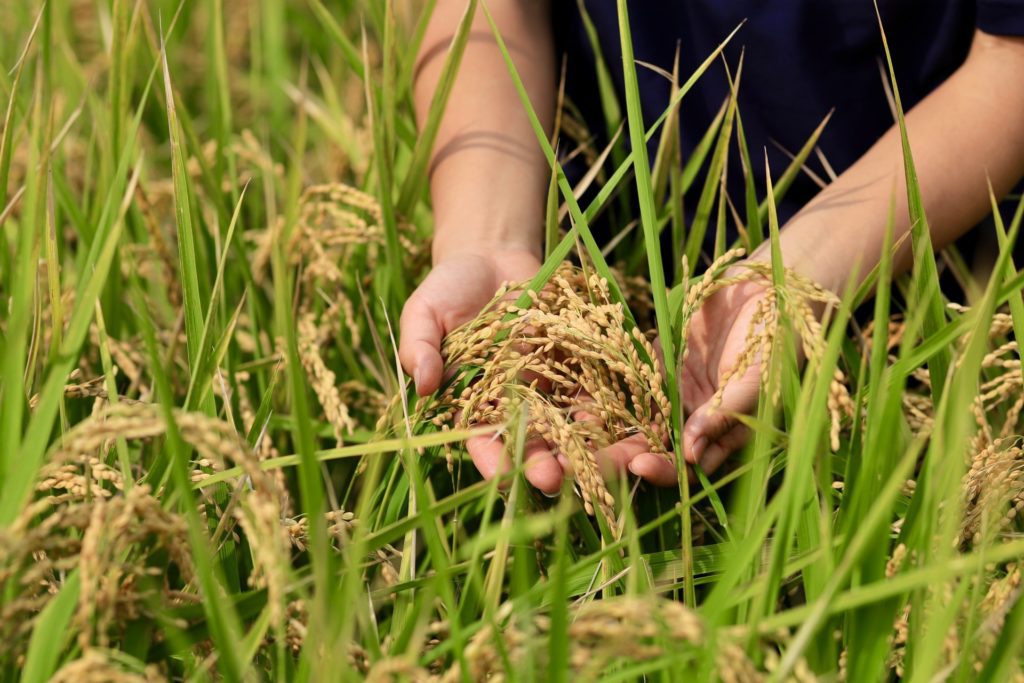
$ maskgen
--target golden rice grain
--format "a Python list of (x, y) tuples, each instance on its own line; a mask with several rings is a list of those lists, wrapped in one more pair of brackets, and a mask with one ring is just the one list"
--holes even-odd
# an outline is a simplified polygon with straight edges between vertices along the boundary
[[(567, 461), (586, 511), (614, 519), (614, 500), (605, 485), (595, 453), (607, 445), (638, 433), (646, 438), (650, 452), (668, 457), (664, 439), (672, 416), (659, 355), (647, 335), (629, 324), (622, 304), (612, 302), (608, 283), (586, 269), (563, 263), (539, 291), (527, 291), (525, 283), (507, 283), (475, 319), (446, 336), (441, 353), (455, 376), (436, 396), (419, 401), (416, 414), (442, 429), (480, 424), (504, 425), (522, 410), (528, 417), (527, 438), (540, 438)], [(782, 319), (790, 319), (812, 371), (825, 352), (824, 331), (814, 309), (839, 305), (836, 296), (795, 273), (788, 273), (784, 288), (773, 287), (770, 265), (761, 263), (730, 264), (744, 253), (740, 249), (724, 253), (687, 291), (681, 313), (683, 334), (705, 300), (726, 286), (749, 282), (764, 287), (766, 294), (759, 301), (747, 330), (746, 347), (734, 366), (725, 372), (711, 404), (720, 405), (724, 385), (772, 353)], [(835, 368), (828, 394), (831, 447), (838, 449), (841, 426), (854, 412), (842, 371)], [(509, 291), (527, 293), (529, 302), (523, 305), (511, 300)]]
[(503, 425), (521, 410), (528, 416), (527, 439), (541, 438), (567, 460), (585, 509), (591, 514), (599, 511), (609, 522), (614, 520), (614, 498), (606, 487), (595, 453), (601, 448), (635, 434), (645, 435), (652, 453), (665, 453), (663, 435), (671, 413), (657, 354), (649, 339), (637, 329), (628, 329), (624, 307), (611, 301), (608, 282), (565, 263), (541, 290), (529, 293), (530, 303), (522, 307), (508, 299), (508, 291), (520, 291), (523, 285), (506, 285), (476, 319), (448, 335), (441, 352), (450, 367), (457, 368), (455, 377), (437, 397), (421, 400), (416, 411), (441, 428), (479, 424)]
[(128, 671), (108, 654), (101, 650), (93, 648), (85, 651), (81, 657), (66, 664), (50, 678), (50, 683), (156, 683), (168, 680), (160, 674), (155, 666), (146, 667), (144, 673), (137, 673)]

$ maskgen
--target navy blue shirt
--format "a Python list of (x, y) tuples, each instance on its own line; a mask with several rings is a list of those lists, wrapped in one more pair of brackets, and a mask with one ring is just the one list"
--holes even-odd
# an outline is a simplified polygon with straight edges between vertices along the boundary
[[(837, 174), (855, 162), (893, 123), (880, 69), (884, 58), (874, 5), (871, 0), (638, 0), (628, 3), (635, 57), (671, 72), (678, 44), (681, 80), (685, 80), (738, 24), (746, 20), (724, 53), (734, 72), (742, 48), (745, 52), (738, 103), (757, 178), (763, 178), (760, 161), (766, 148), (775, 178), (790, 161), (775, 143), (795, 154), (830, 110), (835, 110), (818, 144)], [(892, 55), (903, 105), (909, 109), (939, 85), (965, 60), (975, 29), (999, 35), (1024, 35), (1024, 0), (878, 0)], [(605, 131), (595, 75), (594, 56), (575, 0), (555, 0), (555, 36), (567, 60), (567, 93), (583, 113), (592, 134)], [(715, 63), (683, 100), (680, 113), (683, 157), (690, 154), (727, 97), (728, 87), (723, 66)], [(621, 58), (615, 0), (584, 0), (587, 11), (596, 28), (603, 55), (622, 98)], [(668, 106), (671, 86), (663, 76), (643, 67), (638, 68), (644, 119), (650, 125)], [(785, 220), (811, 198), (818, 188), (803, 175), (780, 206), (780, 219)], [(729, 194), (742, 207), (743, 182), (738, 155), (730, 159)], [(810, 167), (820, 169), (819, 162), (812, 157)]]

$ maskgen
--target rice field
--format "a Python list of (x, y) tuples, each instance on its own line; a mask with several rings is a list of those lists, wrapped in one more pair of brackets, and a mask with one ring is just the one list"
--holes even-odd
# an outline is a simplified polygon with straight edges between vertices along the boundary
[[(1012, 260), (1024, 202), (992, 217), (1002, 247), (987, 281), (931, 248), (907, 135), (904, 146), (915, 268), (895, 279), (889, 251), (863, 284), (837, 296), (781, 266), (740, 261), (743, 254), (779, 236), (775, 206), (815, 152), (819, 127), (786, 167), (764, 169), (743, 139), (735, 88), (693, 159), (672, 153), (679, 106), (706, 70), (728, 68), (740, 89), (742, 64), (724, 60), (719, 47), (694, 74), (676, 74), (671, 106), (650, 130), (636, 116), (636, 65), (626, 60), (622, 133), (602, 149), (567, 105), (552, 136), (534, 119), (538, 143), (551, 163), (545, 262), (533, 281), (508, 283), (479, 315), (443, 341), (449, 374), (436, 394), (418, 398), (396, 355), (403, 302), (429, 271), (433, 221), (427, 188), (431, 151), (473, 22), (488, 6), (472, 0), (444, 58), (440, 88), (419, 126), (411, 102), (417, 55), (435, 2), (356, 0), (4, 0), (0, 10), (0, 681), (472, 680), (917, 681), (1022, 680), (1024, 518), (1024, 379), (1017, 339), (1024, 330), (1024, 277)], [(761, 361), (762, 392), (748, 445), (712, 476), (678, 467), (680, 486), (661, 488), (603, 471), (594, 451), (628, 434), (664, 458), (679, 452), (683, 413), (676, 380), (694, 313), (718, 290), (743, 281), (767, 288), (736, 374)], [(524, 449), (536, 437), (552, 443), (575, 475), (555, 498), (543, 495), (523, 478)], [(467, 437), (500, 434), (515, 465), (505, 477), (483, 481), (464, 450)], [(705, 234), (725, 235), (726, 225), (740, 225), (740, 239), (700, 256)], [(939, 271), (969, 283), (967, 300), (946, 300)], [(592, 166), (583, 181), (562, 172), (566, 149)], [(724, 197), (725, 175), (744, 177), (746, 197)], [(601, 244), (590, 228), (601, 220), (614, 226), (615, 245)], [(530, 112), (514, 58), (498, 41)], [(899, 64), (889, 64), (887, 86), (898, 96)], [(661, 253), (660, 232), (675, 235), (676, 252)], [(682, 212), (682, 197), (699, 197), (695, 212)], [(664, 132), (650, 160), (644, 140)], [(726, 163), (737, 148), (745, 164)]]

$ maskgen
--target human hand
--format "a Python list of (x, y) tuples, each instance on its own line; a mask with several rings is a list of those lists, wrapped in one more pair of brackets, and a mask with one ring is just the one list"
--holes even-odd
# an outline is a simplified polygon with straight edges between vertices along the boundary
[[(413, 377), (417, 393), (421, 396), (429, 395), (438, 389), (444, 376), (444, 368), (440, 348), (444, 336), (479, 313), (503, 283), (529, 280), (540, 268), (540, 259), (528, 249), (499, 249), (462, 251), (447, 255), (437, 262), (430, 274), (410, 297), (403, 310), (400, 323), (399, 357), (406, 372)], [(526, 463), (525, 474), (529, 482), (547, 494), (560, 491), (565, 472), (563, 465), (542, 439), (532, 439), (526, 445), (524, 456)], [(478, 436), (468, 440), (465, 446), (477, 468), (487, 480), (508, 471), (511, 465), (502, 440), (496, 436)]]
[(437, 390), (443, 377), (444, 369), (440, 350), (443, 337), (478, 314), (504, 282), (528, 280), (535, 275), (540, 266), (539, 258), (530, 251), (500, 248), (488, 251), (482, 249), (452, 254), (437, 262), (428, 276), (408, 299), (402, 312), (400, 323), (399, 357), (405, 371), (413, 378), (417, 393), (425, 397)]
[[(761, 373), (761, 358), (755, 358), (739, 376), (732, 372), (747, 349), (751, 322), (762, 299), (770, 294), (764, 282), (748, 281), (730, 285), (714, 293), (706, 300), (690, 322), (687, 345), (688, 353), (679, 380), (684, 409), (687, 415), (683, 431), (683, 452), (685, 461), (692, 466), (699, 465), (705, 474), (714, 471), (733, 452), (743, 446), (749, 436), (749, 430), (735, 416), (753, 412), (758, 401)], [(677, 481), (676, 464), (661, 455), (638, 453), (629, 458), (626, 465), (630, 472), (661, 486), (675, 485)], [(720, 391), (720, 403), (713, 400)]]
[[(439, 348), (441, 339), (455, 328), (476, 316), (493, 298), (493, 293), (505, 280), (525, 281), (540, 267), (535, 257), (522, 258), (521, 253), (485, 254), (462, 252), (455, 258), (442, 260), (410, 299), (402, 315), (400, 357), (407, 372), (414, 377), (418, 391), (422, 396), (437, 390), (446, 374)], [(532, 433), (524, 447), (525, 475), (528, 481), (543, 492), (550, 494), (559, 492), (566, 476), (577, 475), (567, 453), (563, 453), (540, 428)], [(597, 449), (593, 460), (600, 470), (599, 477), (610, 478), (626, 470), (626, 463), (636, 454), (651, 451), (650, 430), (643, 430), (619, 442), (605, 445)], [(487, 480), (509, 471), (513, 464), (501, 437), (488, 435), (467, 440), (467, 450), (478, 470)], [(571, 422), (602, 422), (596, 411), (600, 411), (582, 385), (573, 395), (573, 407), (569, 412)], [(550, 390), (550, 378), (527, 371), (519, 377), (543, 394)], [(659, 423), (649, 426), (656, 432), (663, 431)], [(565, 348), (551, 351), (556, 354), (566, 352)], [(532, 334), (528, 326), (522, 332)], [(514, 297), (516, 292), (510, 292), (506, 297)]]
[[(751, 320), (768, 289), (763, 283), (747, 281), (731, 285), (711, 295), (693, 317), (689, 327), (687, 359), (680, 378), (683, 402), (688, 417), (683, 434), (684, 457), (691, 466), (698, 463), (706, 473), (714, 470), (748, 439), (748, 430), (735, 416), (753, 411), (757, 403), (760, 380), (760, 358), (756, 358), (738, 377), (732, 370), (746, 349)], [(465, 254), (440, 262), (410, 299), (402, 315), (400, 357), (405, 368), (415, 378), (418, 394), (426, 395), (438, 389), (444, 372), (439, 343), (446, 333), (476, 315), (503, 282), (529, 279), (539, 267), (539, 259), (521, 252), (496, 252), (488, 254)], [(607, 477), (626, 470), (655, 484), (669, 486), (677, 481), (675, 464), (663, 455), (652, 454), (645, 436), (635, 435), (600, 449), (595, 455)], [(572, 471), (563, 455), (554, 453), (543, 439), (535, 438), (525, 445), (526, 480), (545, 493), (557, 493), (567, 472)], [(488, 479), (511, 470), (511, 462), (500, 437), (482, 436), (468, 440), (467, 449), (479, 472)]]

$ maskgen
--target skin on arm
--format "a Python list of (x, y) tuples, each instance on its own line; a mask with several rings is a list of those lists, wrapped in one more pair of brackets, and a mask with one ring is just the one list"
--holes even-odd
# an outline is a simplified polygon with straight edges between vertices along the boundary
[[(999, 37), (977, 31), (965, 64), (907, 114), (906, 121), (933, 243), (937, 250), (960, 237), (990, 212), (988, 178), (998, 198), (1006, 194), (1024, 174), (1024, 38)], [(779, 234), (785, 265), (834, 291), (841, 292), (853, 272), (866, 276), (880, 261), (893, 187), (897, 203), (894, 233), (896, 241), (910, 230), (900, 134), (895, 125), (866, 153), (794, 217)], [(735, 362), (742, 349), (752, 305), (762, 294), (750, 286), (722, 291), (695, 320), (690, 349), (697, 361), (683, 370), (685, 403), (695, 403), (684, 428), (684, 455), (689, 463), (698, 463), (709, 472), (745, 441), (746, 429), (732, 416), (754, 410), (758, 396), (757, 368), (727, 386), (721, 408), (712, 411), (708, 402), (720, 378)], [(666, 484), (675, 483), (675, 467), (648, 453), (631, 461), (630, 470)], [(911, 240), (904, 240), (893, 261), (897, 275), (912, 266)], [(769, 245), (764, 245), (750, 256), (751, 260), (770, 261)]]
[[(434, 213), (433, 270), (407, 301), (401, 316), (399, 354), (403, 367), (413, 379), (419, 395), (429, 395), (441, 385), (444, 369), (439, 347), (445, 334), (475, 316), (504, 282), (530, 279), (540, 267), (544, 207), (550, 171), (483, 11), (478, 6), (460, 68), (441, 123), (430, 168), (430, 187)], [(516, 64), (536, 112), (547, 129), (553, 125), (556, 92), (554, 54), (549, 2), (538, 0), (492, 0), (487, 4)], [(465, 0), (438, 0), (418, 56), (414, 95), (418, 120), (426, 118), (452, 37), (466, 9)], [(562, 466), (541, 439), (526, 444), (527, 479), (546, 492), (559, 491), (564, 474)], [(481, 473), (489, 478), (510, 467), (500, 438), (477, 437), (467, 442), (467, 449)]]
[[(997, 198), (1007, 194), (1024, 174), (1024, 43), (1024, 38), (999, 37), (977, 31), (967, 60), (946, 81), (909, 112), (906, 119), (933, 244), (938, 250), (963, 235), (991, 211), (987, 181), (990, 177)], [(860, 159), (794, 217), (780, 235), (786, 264), (838, 293), (858, 262), (865, 275), (880, 259), (892, 189), (896, 185), (896, 241), (910, 229), (899, 129), (894, 126)], [(905, 240), (895, 255), (896, 274), (908, 270), (912, 263), (911, 241)], [(753, 257), (768, 261), (767, 250), (763, 249)]]
[[(435, 264), (456, 253), (493, 248), (517, 249), (539, 257), (549, 169), (482, 9), (478, 7), (458, 74), (437, 136), (430, 172), (430, 188), (435, 221), (433, 255)], [(548, 2), (534, 0), (501, 0), (487, 4), (516, 64), (531, 101), (546, 130), (553, 125), (556, 91), (553, 41)], [(465, 0), (438, 0), (418, 57), (414, 91), (417, 119), (426, 119), (449, 44), (465, 10)]]

